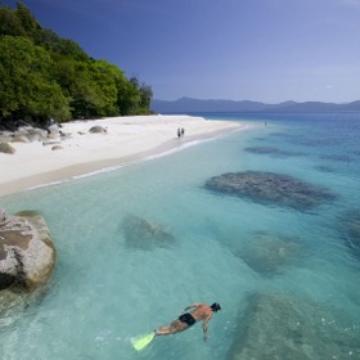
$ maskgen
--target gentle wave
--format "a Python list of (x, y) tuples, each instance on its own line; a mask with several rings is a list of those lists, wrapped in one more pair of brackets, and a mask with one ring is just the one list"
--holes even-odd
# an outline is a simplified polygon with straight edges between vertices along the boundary
[[(200, 139), (192, 141), (187, 142), (181, 145), (155, 155), (151, 155), (140, 158), (136, 160), (125, 162), (121, 164), (114, 166), (107, 167), (103, 168), (83, 174), (69, 177), (64, 179), (35, 186), (27, 188), (26, 191), (31, 191), (51, 186), (55, 186), (72, 181), (80, 180), (86, 178), (118, 170), (127, 167), (135, 165), (143, 162), (158, 159), (178, 152), (193, 146), (203, 143), (211, 141), (216, 140), (230, 134), (228, 133), (223, 133), (207, 139)], [(237, 131), (245, 130), (249, 129), (249, 125), (234, 130), (230, 133), (233, 133)]]

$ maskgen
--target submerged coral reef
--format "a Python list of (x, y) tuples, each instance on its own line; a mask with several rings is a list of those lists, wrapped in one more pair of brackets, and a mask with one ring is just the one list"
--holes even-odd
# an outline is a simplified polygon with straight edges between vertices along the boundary
[(213, 177), (206, 181), (205, 187), (210, 190), (243, 198), (249, 199), (255, 202), (269, 204), (269, 203), (293, 208), (301, 211), (311, 210), (319, 206), (325, 202), (336, 199), (336, 195), (326, 188), (321, 186), (311, 184), (288, 175), (277, 174), (269, 172), (249, 171), (244, 172), (228, 173)]

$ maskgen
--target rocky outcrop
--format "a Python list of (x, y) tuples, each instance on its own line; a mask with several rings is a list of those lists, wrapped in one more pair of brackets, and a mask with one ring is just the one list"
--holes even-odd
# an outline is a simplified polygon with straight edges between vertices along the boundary
[(0, 153), (10, 154), (14, 154), (16, 151), (17, 150), (8, 143), (4, 142), (1, 143), (0, 141)]
[(55, 139), (59, 137), (60, 133), (60, 127), (56, 124), (55, 123), (47, 127), (48, 136), (47, 137), (51, 139)]
[(122, 224), (122, 228), (127, 245), (131, 247), (139, 248), (149, 250), (153, 249), (157, 247), (165, 246), (172, 243), (175, 239), (173, 235), (167, 231), (161, 226), (134, 215), (129, 215), (124, 218)]
[(287, 175), (283, 175), (269, 172), (247, 171), (246, 172), (228, 173), (210, 178), (205, 185), (207, 189), (221, 193), (232, 195), (251, 200), (258, 203), (268, 204), (272, 204), (289, 207), (303, 211), (311, 210), (319, 206), (325, 202), (335, 200), (336, 196), (328, 189), (324, 187), (310, 184)]
[(294, 264), (295, 259), (301, 256), (301, 247), (299, 242), (296, 238), (291, 238), (265, 232), (257, 232), (247, 240), (245, 244), (238, 253), (240, 257), (244, 260), (246, 264), (256, 271), (263, 275), (272, 275), (284, 269), (284, 267)]
[(345, 317), (344, 312), (339, 313), (333, 308), (320, 306), (310, 300), (298, 299), (289, 296), (258, 293), (252, 295), (247, 299), (248, 304), (239, 318), (233, 344), (227, 356), (227, 360), (254, 359), (281, 359), (292, 360), (335, 359), (359, 358), (359, 331), (355, 321)]
[(9, 289), (32, 291), (44, 285), (51, 275), (55, 265), (56, 251), (51, 239), (49, 231), (44, 220), (40, 215), (30, 212), (25, 212), (17, 214), (17, 216), (7, 216), (3, 210), (0, 215), (0, 290)]
[(22, 127), (18, 129), (18, 130), (14, 132), (14, 138), (22, 137), (28, 138), (26, 139), (30, 142), (40, 141), (48, 138), (49, 133), (45, 130), (39, 128), (28, 126), (24, 127)]
[(106, 134), (107, 132), (107, 130), (101, 126), (98, 125), (91, 127), (89, 130), (90, 133), (97, 134)]
[(57, 139), (61, 136), (61, 132), (56, 124), (54, 124), (45, 129), (38, 128), (30, 126), (26, 126), (20, 127), (14, 131), (0, 131), (0, 143), (9, 143), (14, 142), (27, 143), (39, 141), (46, 141), (50, 139)]
[(30, 142), (29, 138), (24, 135), (17, 135), (12, 138), (11, 142), (16, 143), (28, 143)]
[(4, 211), (0, 209), (0, 320), (0, 331), (4, 323), (7, 327), (23, 317), (24, 310), (38, 302), (40, 298), (44, 296), (48, 290), (49, 284), (49, 277), (51, 276), (55, 263), (55, 249), (50, 237), (49, 230), (45, 223), (44, 219), (38, 214), (33, 212), (23, 212), (13, 216), (6, 215)]

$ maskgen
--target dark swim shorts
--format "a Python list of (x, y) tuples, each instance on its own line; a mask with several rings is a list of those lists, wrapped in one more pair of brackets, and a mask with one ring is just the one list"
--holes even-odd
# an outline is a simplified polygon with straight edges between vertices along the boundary
[(182, 314), (178, 319), (182, 322), (186, 323), (189, 326), (195, 325), (196, 321), (193, 316), (189, 313), (184, 313), (186, 314)]

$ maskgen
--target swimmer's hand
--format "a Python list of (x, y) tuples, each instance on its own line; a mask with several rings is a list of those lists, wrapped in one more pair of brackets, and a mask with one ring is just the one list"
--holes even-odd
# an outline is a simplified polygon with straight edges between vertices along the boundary
[(208, 335), (206, 334), (204, 334), (203, 338), (204, 342), (207, 342), (208, 338)]

